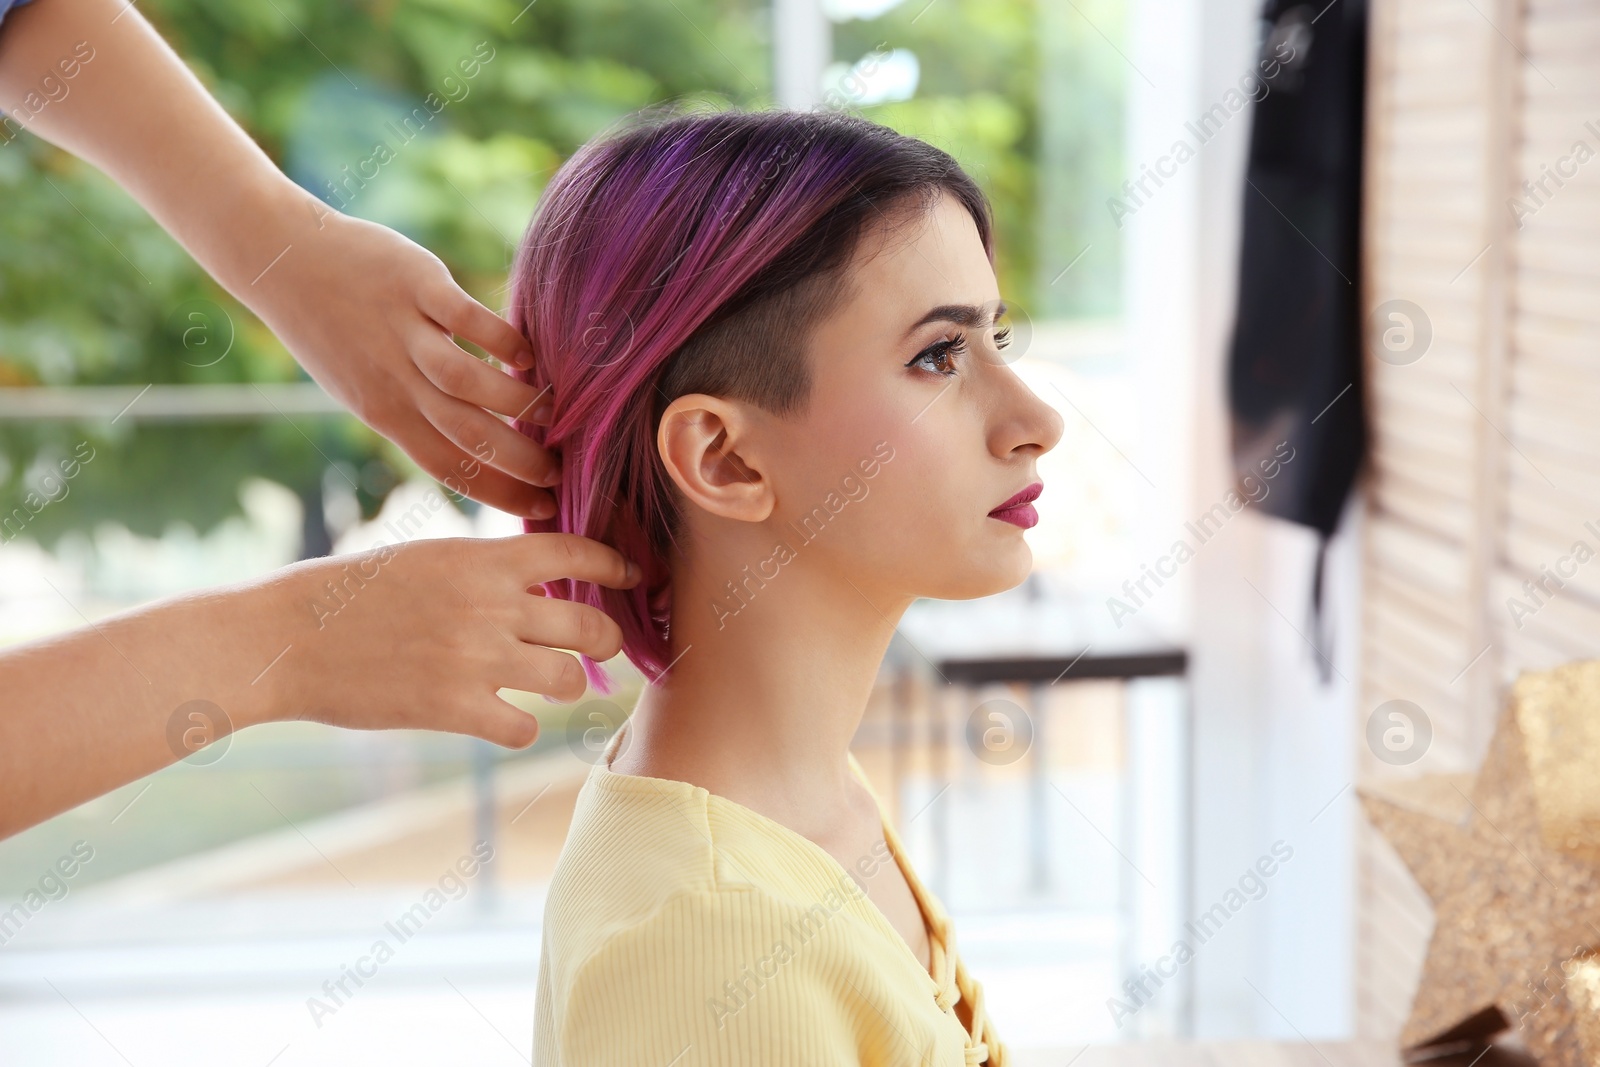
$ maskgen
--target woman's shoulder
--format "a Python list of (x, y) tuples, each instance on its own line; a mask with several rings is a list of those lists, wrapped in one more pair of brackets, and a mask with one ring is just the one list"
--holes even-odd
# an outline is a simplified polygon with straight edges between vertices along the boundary
[[(667, 1062), (689, 1045), (702, 1051), (695, 1063), (742, 1062), (728, 1034), (811, 1035), (798, 1063), (857, 1063), (857, 1049), (886, 1036), (860, 1032), (891, 1016), (903, 1032), (910, 1004), (921, 1002), (918, 972), (901, 943), (883, 936), (862, 886), (822, 849), (756, 813), (689, 783), (596, 771), (583, 786), (546, 904), (536, 1014), (537, 1063)], [(878, 1006), (863, 1013), (862, 1000)]]
[(803, 916), (858, 912), (865, 892), (817, 847), (701, 787), (680, 781), (611, 773), (597, 767), (580, 789), (569, 830), (552, 878), (544, 912), (543, 947), (555, 972), (569, 977), (603, 946), (625, 933), (632, 942), (675, 937), (692, 928), (758, 939)]
[(686, 895), (714, 895), (764, 889), (784, 896), (794, 845), (702, 787), (683, 781), (613, 773), (596, 767), (579, 791), (568, 833), (555, 868), (546, 905), (546, 926), (553, 922), (604, 934), (624, 928), (660, 911), (668, 900)]
[[(808, 1054), (794, 1063), (859, 1063), (861, 996), (880, 1002), (875, 1018), (891, 1011), (896, 998), (881, 978), (888, 971), (880, 946), (837, 907), (806, 907), (754, 879), (686, 878), (665, 874), (648, 891), (599, 889), (609, 921), (594, 923), (593, 897), (581, 907), (547, 909), (535, 1027), (548, 1052), (539, 1062), (582, 1064), (668, 1063), (692, 1047), (696, 1051), (687, 1064), (744, 1064), (744, 1041), (772, 1049), (803, 1047)], [(649, 881), (650, 859), (634, 872), (638, 882)]]
[(688, 783), (613, 774), (596, 767), (579, 790), (571, 823), (554, 871), (546, 907), (547, 926), (553, 918), (592, 929), (624, 926), (656, 910), (673, 893), (714, 887), (716, 874), (709, 851), (708, 794)]

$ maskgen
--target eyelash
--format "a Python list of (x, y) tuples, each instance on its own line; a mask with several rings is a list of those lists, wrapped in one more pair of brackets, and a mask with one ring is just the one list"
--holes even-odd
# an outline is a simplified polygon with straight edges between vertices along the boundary
[[(934, 368), (930, 361), (942, 358), (947, 359), (952, 356), (964, 354), (967, 349), (966, 335), (962, 334), (956, 338), (941, 340), (917, 355), (907, 366), (914, 367), (922, 364), (935, 373), (948, 378), (957, 374), (955, 370), (941, 371)], [(999, 349), (1004, 349), (1010, 344), (1012, 327), (1008, 326), (993, 331), (994, 345)]]

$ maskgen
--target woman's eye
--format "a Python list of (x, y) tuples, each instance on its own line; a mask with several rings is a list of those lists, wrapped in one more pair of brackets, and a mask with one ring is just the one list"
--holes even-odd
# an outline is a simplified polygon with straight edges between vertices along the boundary
[(1009, 325), (996, 329), (993, 334), (993, 339), (997, 348), (1005, 349), (1011, 342), (1012, 336), (1012, 326)]
[(960, 354), (965, 348), (966, 343), (964, 335), (952, 340), (944, 340), (936, 343), (917, 355), (908, 366), (924, 366), (933, 371), (944, 376), (955, 376), (952, 357)]

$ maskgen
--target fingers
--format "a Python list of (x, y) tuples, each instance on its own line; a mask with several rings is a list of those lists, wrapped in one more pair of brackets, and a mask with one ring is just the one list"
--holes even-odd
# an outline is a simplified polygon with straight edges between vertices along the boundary
[(424, 313), (455, 336), (472, 342), (503, 363), (525, 369), (533, 366), (533, 354), (527, 340), (510, 324), (470, 296), (451, 280), (438, 288), (420, 293), (419, 304)]
[(481, 408), (438, 392), (418, 398), (418, 405), (428, 420), (445, 438), (489, 465), (531, 485), (552, 485), (560, 480), (560, 464), (553, 454), (530, 438)]
[(520, 579), (527, 585), (534, 585), (560, 578), (574, 578), (616, 589), (631, 588), (642, 574), (637, 564), (628, 561), (615, 549), (598, 541), (572, 533), (551, 532), (526, 534), (505, 539), (508, 551), (513, 555)]
[(456, 732), (469, 734), (508, 748), (523, 749), (532, 744), (539, 735), (538, 719), (498, 696), (491, 696), (474, 702), (463, 713), (460, 721), (453, 725)]
[(581, 664), (574, 654), (516, 640), (509, 634), (501, 633), (494, 640), (498, 642), (492, 653), (492, 676), (495, 687), (547, 695), (563, 701), (576, 701), (587, 691), (588, 681)]
[(515, 635), (525, 643), (580, 652), (599, 662), (609, 660), (622, 651), (623, 637), (619, 624), (597, 607), (552, 597), (532, 597), (524, 607), (523, 616)]
[(548, 425), (550, 413), (545, 408), (551, 399), (548, 387), (542, 390), (495, 368), (442, 337), (436, 342), (424, 346), (417, 356), (416, 363), (428, 379), (444, 394), (474, 405), (515, 419)]
[[(405, 410), (402, 416), (374, 421), (373, 426), (400, 446), (428, 474), (448, 489), (510, 514), (538, 519), (548, 518), (556, 514), (556, 504), (552, 493), (497, 470), (480, 455), (470, 454), (441, 434), (416, 410)], [(481, 416), (505, 428), (526, 445), (538, 450), (537, 444), (479, 410)]]

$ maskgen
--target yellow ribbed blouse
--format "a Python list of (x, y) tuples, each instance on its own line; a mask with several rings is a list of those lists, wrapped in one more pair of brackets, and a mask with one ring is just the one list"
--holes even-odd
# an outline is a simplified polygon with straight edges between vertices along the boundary
[(877, 802), (887, 845), (921, 907), (931, 946), (931, 974), (854, 877), (826, 850), (797, 832), (738, 803), (687, 782), (614, 772), (608, 767), (628, 727), (625, 720), (584, 782), (546, 900), (536, 1000), (533, 1063), (538, 1067), (857, 1067), (1007, 1067), (1007, 1054), (986, 1015), (982, 987), (969, 977), (956, 952), (950, 918), (914, 872), (881, 802), (852, 754), (848, 763)]

